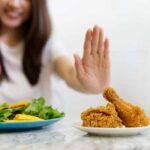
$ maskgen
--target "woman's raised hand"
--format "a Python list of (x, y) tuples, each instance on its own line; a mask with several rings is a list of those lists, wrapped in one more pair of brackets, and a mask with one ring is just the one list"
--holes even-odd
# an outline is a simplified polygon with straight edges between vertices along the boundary
[(74, 55), (75, 61), (76, 70), (78, 79), (85, 90), (90, 93), (101, 93), (108, 85), (109, 87), (110, 79), (110, 67), (109, 48), (109, 41), (106, 37), (106, 39), (104, 39), (103, 34), (103, 30), (98, 26), (94, 26), (93, 30), (89, 29), (85, 35), (84, 50), (83, 58), (80, 58), (80, 56), (76, 54)]

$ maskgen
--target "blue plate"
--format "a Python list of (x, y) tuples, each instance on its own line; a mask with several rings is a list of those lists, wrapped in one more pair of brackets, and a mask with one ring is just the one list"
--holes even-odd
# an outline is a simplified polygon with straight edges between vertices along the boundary
[(63, 117), (59, 118), (46, 120), (35, 121), (21, 122), (0, 122), (0, 130), (12, 130), (16, 129), (14, 130), (25, 129), (33, 129), (40, 128), (46, 126), (51, 125), (61, 120)]

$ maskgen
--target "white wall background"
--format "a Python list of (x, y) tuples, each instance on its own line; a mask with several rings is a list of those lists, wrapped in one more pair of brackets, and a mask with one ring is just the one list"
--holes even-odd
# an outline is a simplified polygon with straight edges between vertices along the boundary
[[(150, 116), (150, 1), (148, 0), (104, 0), (49, 0), (50, 11), (53, 22), (55, 26), (55, 29), (58, 33), (68, 52), (71, 58), (73, 53), (78, 53), (82, 55), (83, 48), (84, 36), (87, 28), (91, 27), (95, 24), (98, 24), (104, 28), (105, 34), (109, 37), (110, 41), (111, 58), (112, 68), (111, 86), (115, 88), (123, 98), (144, 108)], [(54, 82), (57, 80), (53, 79), (54, 88), (60, 92), (65, 102), (66, 112), (68, 115), (78, 117), (83, 110), (91, 106), (97, 106), (105, 103), (105, 102), (101, 95), (86, 95), (79, 93), (75, 92), (67, 87), (63, 82)]]

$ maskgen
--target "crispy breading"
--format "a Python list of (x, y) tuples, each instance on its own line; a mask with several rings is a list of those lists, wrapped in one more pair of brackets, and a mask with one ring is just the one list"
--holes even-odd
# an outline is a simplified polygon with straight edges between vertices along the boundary
[(104, 106), (100, 106), (96, 108), (90, 108), (85, 111), (81, 113), (81, 119), (83, 120), (83, 124), (82, 125), (86, 127), (100, 127), (109, 128), (122, 127), (123, 125), (121, 119), (119, 118), (114, 106), (112, 104), (108, 103), (106, 107)]

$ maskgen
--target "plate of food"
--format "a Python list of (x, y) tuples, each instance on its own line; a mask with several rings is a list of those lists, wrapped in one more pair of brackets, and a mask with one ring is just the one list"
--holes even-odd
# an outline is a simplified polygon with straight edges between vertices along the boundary
[(118, 135), (123, 135), (121, 136), (128, 135), (134, 135), (139, 133), (143, 133), (145, 131), (150, 130), (150, 119), (145, 113), (143, 109), (138, 106), (132, 104), (121, 98), (116, 92), (113, 88), (109, 87), (104, 91), (103, 96), (109, 103), (105, 106), (100, 106), (96, 108), (89, 108), (81, 113), (81, 118), (82, 122), (80, 123), (74, 123), (73, 126), (74, 127), (81, 130), (91, 134), (108, 135), (113, 135), (111, 136)]
[(27, 129), (40, 128), (46, 126), (51, 125), (61, 120), (65, 115), (65, 113), (64, 112), (60, 112), (56, 109), (55, 109), (51, 106), (49, 106), (45, 105), (45, 99), (43, 98), (39, 98), (29, 101), (24, 101), (13, 104), (4, 103), (1, 105), (0, 106), (0, 130), (8, 130)]

